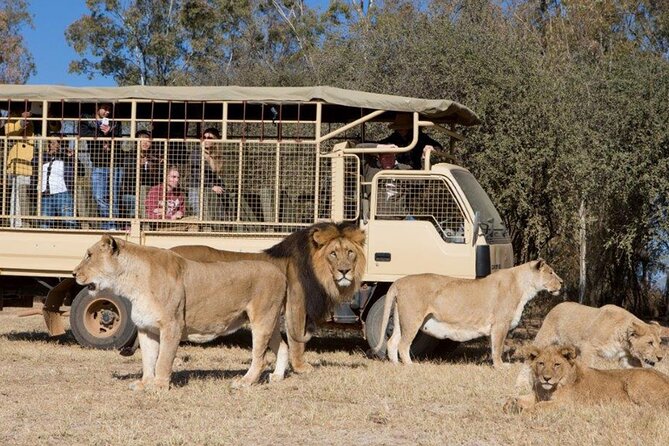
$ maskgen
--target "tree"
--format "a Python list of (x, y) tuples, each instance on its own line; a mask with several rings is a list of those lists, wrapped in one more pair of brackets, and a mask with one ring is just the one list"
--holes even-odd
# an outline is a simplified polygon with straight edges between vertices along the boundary
[(70, 25), (66, 31), (66, 39), (78, 54), (85, 57), (70, 63), (70, 72), (84, 74), (91, 78), (98, 74), (105, 76), (111, 76), (120, 84), (142, 84), (165, 85), (177, 83), (179, 79), (188, 69), (186, 58), (188, 51), (183, 41), (183, 30), (178, 21), (177, 12), (183, 2), (179, 0), (164, 1), (160, 0), (86, 0), (90, 12)]
[(32, 56), (26, 47), (20, 31), (24, 26), (28, 26), (32, 27), (32, 18), (27, 9), (27, 4), (25, 0), (0, 0), (0, 83), (12, 83), (21, 84), (26, 82), (31, 75), (35, 73), (35, 67)]

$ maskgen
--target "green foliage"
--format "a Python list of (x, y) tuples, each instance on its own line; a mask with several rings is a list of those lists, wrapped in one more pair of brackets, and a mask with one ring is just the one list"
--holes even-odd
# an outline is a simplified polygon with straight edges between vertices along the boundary
[(183, 41), (183, 29), (178, 24), (177, 8), (181, 1), (143, 0), (132, 1), (112, 0), (86, 0), (90, 12), (70, 25), (66, 31), (66, 39), (78, 54), (93, 56), (70, 62), (70, 72), (85, 74), (91, 79), (97, 74), (113, 77), (119, 84), (147, 84), (164, 85), (176, 83), (183, 71), (188, 69), (186, 58), (189, 52)]
[(20, 31), (24, 25), (32, 26), (32, 18), (28, 11), (28, 6), (25, 0), (0, 0), (0, 83), (14, 83), (21, 84), (26, 82), (31, 75), (35, 73), (35, 68), (32, 56), (26, 47)]

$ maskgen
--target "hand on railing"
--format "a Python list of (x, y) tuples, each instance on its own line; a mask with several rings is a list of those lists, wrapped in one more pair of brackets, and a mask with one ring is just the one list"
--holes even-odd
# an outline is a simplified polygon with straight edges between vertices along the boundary
[(427, 145), (423, 148), (423, 152), (421, 158), (424, 171), (425, 170), (429, 170), (431, 166), (430, 163), (430, 159), (431, 153), (436, 149), (431, 145)]

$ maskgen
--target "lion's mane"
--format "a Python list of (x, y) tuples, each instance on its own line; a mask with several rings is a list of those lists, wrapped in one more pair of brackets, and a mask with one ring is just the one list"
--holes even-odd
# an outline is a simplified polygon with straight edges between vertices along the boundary
[[(279, 243), (263, 251), (271, 258), (278, 260), (288, 260), (296, 271), (298, 280), (304, 294), (308, 323), (312, 325), (322, 321), (328, 317), (335, 304), (350, 300), (359, 285), (363, 275), (365, 266), (365, 258), (363, 249), (364, 241), (364, 233), (351, 223), (328, 223), (316, 223), (309, 227), (292, 233)], [(331, 243), (336, 243), (341, 240), (350, 242), (349, 247), (355, 251), (356, 257), (353, 269), (354, 279), (350, 285), (344, 288), (339, 288), (334, 281), (327, 259), (327, 249)]]

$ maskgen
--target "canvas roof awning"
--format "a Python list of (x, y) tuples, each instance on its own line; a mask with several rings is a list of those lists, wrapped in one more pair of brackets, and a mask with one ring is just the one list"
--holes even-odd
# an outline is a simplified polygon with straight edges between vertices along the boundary
[(71, 101), (91, 102), (108, 101), (113, 102), (134, 99), (165, 101), (234, 101), (294, 103), (319, 101), (327, 104), (371, 110), (384, 110), (392, 112), (418, 112), (423, 117), (436, 123), (470, 126), (480, 124), (478, 116), (469, 108), (454, 101), (443, 99), (424, 99), (365, 92), (325, 86), (293, 87), (187, 86), (135, 86), (113, 87), (74, 87), (55, 85), (6, 85), (0, 85), (0, 100)]

